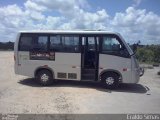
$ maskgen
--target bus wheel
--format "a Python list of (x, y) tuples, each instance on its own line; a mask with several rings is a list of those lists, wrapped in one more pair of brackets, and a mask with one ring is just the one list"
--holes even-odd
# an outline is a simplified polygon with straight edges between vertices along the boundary
[(119, 83), (119, 77), (116, 73), (112, 72), (108, 72), (108, 73), (103, 74), (101, 78), (102, 82), (102, 83), (106, 88), (110, 89), (114, 89), (118, 87)]
[(41, 85), (46, 86), (51, 85), (53, 82), (53, 77), (51, 72), (47, 70), (41, 70), (37, 73), (36, 78)]

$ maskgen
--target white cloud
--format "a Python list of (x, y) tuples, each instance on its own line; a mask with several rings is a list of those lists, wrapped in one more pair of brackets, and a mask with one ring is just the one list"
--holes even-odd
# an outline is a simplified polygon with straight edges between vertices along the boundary
[[(125, 12), (118, 12), (112, 17), (108, 15), (106, 9), (101, 9), (97, 11), (93, 12), (89, 12), (87, 8), (91, 7), (86, 0), (54, 0), (54, 4), (52, 0), (27, 0), (22, 8), (16, 4), (3, 7), (0, 7), (0, 26), (1, 40), (9, 40), (14, 41), (13, 38), (15, 38), (16, 32), (20, 30), (46, 29), (101, 29), (110, 30), (114, 31), (119, 32), (130, 42), (135, 42), (140, 40), (144, 43), (158, 43), (160, 40), (160, 16), (152, 12), (148, 12), (144, 9), (138, 9), (135, 7), (128, 7)], [(135, 0), (138, 6), (141, 0)], [(55, 11), (59, 15), (54, 16)], [(49, 14), (45, 13), (49, 12)]]
[(19, 16), (17, 15), (22, 15), (23, 13), (21, 9), (22, 8), (20, 8), (15, 4), (11, 5), (9, 5), (4, 7), (0, 7), (0, 12), (4, 17), (11, 16), (15, 16), (13, 15)]
[(25, 16), (30, 18), (28, 19), (32, 19), (36, 21), (41, 21), (45, 19), (45, 16), (40, 12), (27, 10), (27, 12), (26, 10), (24, 14), (27, 15)]
[(41, 29), (59, 29), (59, 28), (64, 20), (66, 20), (62, 17), (55, 17), (49, 16), (47, 17), (46, 18), (44, 22), (43, 20), (43, 24), (41, 23), (36, 25), (36, 28)]
[(127, 8), (125, 13), (116, 13), (116, 14), (113, 20), (111, 25), (113, 26), (116, 31), (122, 31), (120, 32), (130, 40), (130, 42), (134, 42), (140, 40), (143, 42), (141, 43), (157, 43), (157, 40), (160, 40), (160, 35), (159, 37), (160, 29), (160, 16), (157, 15), (152, 12), (147, 13), (146, 10), (142, 10), (138, 9), (138, 10), (133, 7), (128, 7), (130, 8)]
[[(14, 4), (15, 5), (10, 5), (3, 7), (0, 8), (0, 22), (1, 20), (0, 24), (1, 34), (3, 34), (3, 36), (7, 35), (5, 36), (10, 36), (11, 32), (17, 31), (18, 29), (23, 23), (22, 20), (23, 22), (24, 15), (23, 11), (18, 6)], [(6, 40), (7, 37), (5, 37)]]
[(143, 0), (133, 0), (134, 4), (131, 6), (135, 7), (139, 6), (142, 1)]
[[(59, 17), (45, 16), (42, 11), (35, 9), (30, 8), (32, 7), (28, 7), (22, 8), (20, 7), (15, 4), (13, 5), (9, 5), (4, 7), (0, 7), (0, 31), (1, 37), (0, 41), (9, 41), (7, 40), (14, 41), (15, 39), (16, 33), (21, 30), (25, 30), (42, 29), (54, 29), (56, 25), (57, 28), (59, 27), (57, 25), (61, 25), (58, 23), (62, 22), (62, 21), (61, 17)], [(26, 4), (28, 2), (27, 0)]]
[(75, 28), (86, 29), (103, 29), (106, 27), (102, 24), (105, 24), (108, 18), (109, 17), (104, 9), (101, 10), (96, 12), (97, 13), (84, 12), (83, 10), (81, 11), (77, 14), (76, 14), (72, 20), (71, 25), (72, 23), (71, 27)]
[(73, 13), (73, 15), (81, 9), (79, 8), (85, 8), (83, 7), (88, 6), (88, 4), (86, 0), (53, 0), (55, 1), (51, 0), (28, 0), (25, 4), (27, 8), (31, 9), (29, 8), (31, 8), (35, 10), (37, 10), (37, 8), (42, 11), (45, 10), (49, 10), (54, 11), (54, 10), (66, 15), (72, 16)]
[(39, 5), (34, 2), (30, 0), (27, 0), (24, 4), (25, 7), (30, 10), (37, 11), (43, 11), (47, 10), (47, 8), (41, 5)]
[[(28, 0), (24, 3), (24, 7), (22, 8), (16, 5), (9, 5), (5, 7), (1, 7), (0, 10), (0, 21), (2, 21), (0, 24), (0, 28), (2, 28), (3, 33), (7, 35), (8, 34), (15, 33), (20, 30), (41, 29), (88, 29), (105, 28), (105, 23), (108, 16), (108, 15), (104, 9), (94, 12), (96, 13), (87, 12), (86, 9), (88, 9), (89, 5), (87, 1), (85, 0), (55, 0), (53, 5), (53, 0)], [(54, 14), (55, 11), (59, 12), (59, 16), (55, 17), (50, 15), (45, 15), (45, 12), (49, 12)], [(14, 38), (15, 37), (11, 37), (7, 39), (7, 36), (3, 39), (14, 41), (10, 38)]]

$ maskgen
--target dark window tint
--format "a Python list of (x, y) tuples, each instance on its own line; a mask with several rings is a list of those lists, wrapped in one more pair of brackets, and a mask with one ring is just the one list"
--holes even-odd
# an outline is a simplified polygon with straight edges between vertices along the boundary
[(23, 36), (23, 33), (20, 39), (19, 46), (19, 50), (22, 51), (47, 51), (48, 39), (48, 37), (47, 36), (43, 36), (34, 34), (24, 34)]
[(100, 38), (98, 37), (96, 37), (97, 45), (97, 51), (99, 51), (99, 42)]
[(63, 36), (62, 38), (63, 50), (67, 52), (78, 52), (79, 50), (79, 37), (71, 36)]
[(102, 45), (102, 53), (114, 55), (128, 58), (130, 57), (128, 52), (126, 48), (125, 47), (122, 42), (120, 42), (119, 38), (112, 36), (105, 36), (104, 38), (103, 36)]
[[(49, 47), (50, 51), (61, 52), (79, 52), (79, 38), (78, 36), (64, 35), (63, 36), (57, 35), (52, 35), (49, 37), (50, 43), (49, 41), (50, 45)], [(22, 51), (47, 51), (48, 49), (48, 36), (46, 35), (30, 34), (24, 34), (23, 36), (22, 34), (19, 45), (19, 50)]]
[(88, 50), (95, 50), (95, 37), (88, 37)]
[(79, 37), (75, 36), (64, 36), (64, 35), (60, 37), (61, 36), (58, 35), (54, 36), (50, 36), (50, 49), (51, 51), (60, 52), (79, 52)]
[(19, 50), (22, 51), (28, 51), (32, 48), (33, 44), (33, 37), (31, 36), (22, 36), (20, 40), (19, 46)]
[(60, 36), (58, 35), (56, 36), (50, 36), (50, 51), (61, 51), (62, 47), (61, 40), (60, 41)]
[(38, 38), (35, 42), (34, 40), (34, 47), (31, 49), (34, 51), (47, 51), (48, 37), (46, 36), (38, 36)]
[(112, 37), (103, 37), (102, 47), (102, 51), (105, 52), (114, 52), (119, 51), (122, 47), (120, 43), (117, 39), (118, 38)]

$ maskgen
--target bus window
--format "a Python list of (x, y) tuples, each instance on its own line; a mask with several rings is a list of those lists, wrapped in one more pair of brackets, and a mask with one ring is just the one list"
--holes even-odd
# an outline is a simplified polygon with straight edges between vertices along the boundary
[(109, 37), (103, 37), (102, 46), (102, 52), (105, 53), (112, 53), (110, 54), (118, 53), (122, 47), (122, 46), (118, 40), (116, 39), (118, 38), (107, 36)]
[(39, 36), (37, 42), (37, 46), (40, 51), (47, 51), (48, 37), (46, 36)]
[(95, 50), (95, 37), (88, 37), (88, 50)]
[(122, 49), (122, 47), (118, 40), (114, 37), (103, 37), (102, 48), (102, 52), (115, 52), (120, 50), (121, 47)]
[(61, 36), (57, 35), (55, 36), (50, 36), (50, 51), (55, 51), (56, 52), (61, 51), (62, 47), (60, 37)]
[(98, 37), (96, 37), (97, 47), (97, 51), (99, 51), (99, 42), (100, 38)]
[(33, 38), (34, 37), (30, 36), (26, 35), (28, 36), (22, 36), (20, 40), (19, 46), (19, 50), (22, 51), (29, 51), (31, 48), (33, 44), (32, 45), (33, 39)]
[(79, 52), (79, 37), (75, 36), (62, 36), (62, 43), (64, 52)]
[(30, 50), (35, 51), (47, 51), (48, 37), (46, 36), (37, 36), (36, 38), (38, 39), (33, 40), (32, 44), (32, 48), (31, 46)]
[(105, 54), (109, 54), (119, 56), (128, 58), (129, 56), (129, 54), (127, 50), (124, 46), (116, 37), (112, 36), (106, 36), (108, 37), (103, 37), (102, 46), (102, 51), (101, 52)]
[(36, 35), (34, 36), (29, 34), (23, 35), (23, 33), (20, 39), (19, 48), (20, 51), (32, 51), (30, 50), (35, 51), (47, 51), (48, 37), (46, 36), (40, 36), (36, 37)]

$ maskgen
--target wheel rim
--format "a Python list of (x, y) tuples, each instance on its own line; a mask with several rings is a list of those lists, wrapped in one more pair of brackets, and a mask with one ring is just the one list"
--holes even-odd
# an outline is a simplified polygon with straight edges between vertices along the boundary
[(105, 84), (112, 85), (114, 82), (114, 78), (112, 77), (107, 77), (105, 81), (107, 83)]
[(47, 74), (43, 74), (41, 77), (41, 79), (44, 83), (45, 82), (49, 80), (49, 76)]

